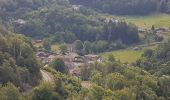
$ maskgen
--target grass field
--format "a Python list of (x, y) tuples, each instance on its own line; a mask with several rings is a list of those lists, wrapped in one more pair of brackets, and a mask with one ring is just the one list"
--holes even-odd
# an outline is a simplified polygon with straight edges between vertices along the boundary
[(104, 58), (107, 58), (110, 53), (114, 55), (117, 61), (118, 60), (119, 60), (123, 63), (133, 63), (137, 61), (135, 60), (138, 60), (144, 52), (145, 49), (153, 49), (153, 50), (158, 46), (156, 45), (150, 45), (148, 46), (143, 48), (143, 49), (135, 51), (136, 50), (128, 49), (115, 51), (107, 53), (107, 52), (102, 54), (101, 56)]
[(153, 25), (158, 28), (160, 27), (169, 28), (170, 26), (170, 15), (166, 14), (152, 14), (154, 15), (142, 16), (125, 16), (121, 17), (123, 16), (117, 16), (122, 19), (123, 19), (128, 22), (133, 23), (139, 27), (146, 28), (151, 28), (152, 24)]
[[(129, 63), (132, 63), (136, 61), (136, 60), (140, 58), (143, 52), (143, 50), (136, 51), (132, 50), (119, 50), (117, 51), (113, 51), (112, 54), (115, 56), (116, 60), (119, 60), (123, 63), (127, 63), (125, 62)], [(107, 58), (107, 57), (110, 53), (104, 53), (102, 56), (102, 57)]]

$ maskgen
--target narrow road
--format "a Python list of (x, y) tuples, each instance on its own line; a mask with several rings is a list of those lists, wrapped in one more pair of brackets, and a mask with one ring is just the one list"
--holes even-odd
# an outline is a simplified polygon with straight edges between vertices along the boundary
[(40, 71), (42, 75), (43, 80), (47, 82), (53, 82), (53, 76), (48, 72), (44, 70), (40, 70)]

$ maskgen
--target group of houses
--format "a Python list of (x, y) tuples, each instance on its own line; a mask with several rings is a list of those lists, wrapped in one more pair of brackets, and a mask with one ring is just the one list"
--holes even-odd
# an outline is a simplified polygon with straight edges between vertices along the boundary
[(43, 63), (43, 64), (47, 64), (55, 59), (59, 58), (60, 59), (61, 59), (68, 65), (72, 67), (72, 66), (76, 66), (82, 63), (84, 63), (88, 64), (98, 62), (102, 62), (102, 60), (100, 56), (96, 55), (89, 54), (89, 55), (80, 56), (77, 54), (72, 52), (71, 54), (71, 52), (65, 55), (58, 54), (49, 52), (40, 51), (36, 53), (36, 55), (37, 59)]
[(36, 53), (36, 55), (37, 59), (43, 63), (43, 64), (47, 64), (52, 61), (54, 60), (57, 55), (58, 54), (48, 52), (40, 51)]
[(79, 77), (80, 75), (80, 71), (79, 69), (81, 65), (86, 64), (92, 64), (96, 62), (102, 62), (102, 60), (100, 56), (96, 55), (88, 54), (90, 55), (80, 56), (76, 53), (70, 52), (65, 55), (57, 54), (48, 52), (40, 51), (36, 53), (36, 55), (37, 59), (43, 63), (43, 64), (47, 64), (53, 61), (53, 60), (58, 58), (63, 60), (65, 64), (69, 69), (69, 72), (71, 75)]
[[(42, 63), (46, 65), (47, 64), (58, 58), (58, 59), (62, 59), (67, 67), (69, 68), (69, 71), (71, 75), (78, 76), (80, 75), (80, 71), (78, 71), (78, 69), (81, 65), (86, 64), (92, 64), (96, 62), (102, 62), (102, 58), (98, 55), (90, 54), (82, 56), (78, 55), (76, 52), (75, 48), (75, 44), (73, 43), (74, 44), (69, 44), (67, 45), (68, 49), (68, 53), (67, 51), (66, 55), (62, 55), (61, 53), (57, 53), (49, 52), (41, 50), (36, 53), (36, 56), (38, 60), (42, 62)], [(42, 43), (42, 40), (37, 40), (34, 42), (38, 43)]]

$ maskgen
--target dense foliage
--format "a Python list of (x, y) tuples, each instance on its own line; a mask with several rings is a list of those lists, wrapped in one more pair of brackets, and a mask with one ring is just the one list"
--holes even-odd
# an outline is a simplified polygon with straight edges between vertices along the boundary
[(161, 45), (155, 50), (146, 50), (143, 55), (143, 57), (139, 60), (137, 62), (137, 66), (141, 67), (151, 72), (151, 73), (157, 75), (155, 76), (170, 75), (169, 64), (170, 57), (169, 53), (170, 49), (170, 42), (166, 42), (168, 43), (165, 43)]
[[(47, 51), (51, 51), (51, 44), (56, 43), (63, 43), (59, 48), (64, 57), (65, 54), (66, 56), (69, 49), (65, 43), (71, 43), (75, 44), (76, 53), (80, 55), (99, 53), (111, 50), (122, 49), (139, 41), (138, 28), (134, 25), (124, 21), (104, 16), (104, 14), (98, 12), (104, 12), (113, 14), (134, 15), (144, 15), (159, 11), (165, 13), (170, 13), (170, 0), (23, 0), (0, 0), (0, 23), (6, 26), (9, 30), (20, 34), (15, 34), (6, 30), (5, 28), (0, 27), (0, 100), (77, 100), (170, 100), (170, 51), (170, 41), (164, 44), (161, 44), (156, 50), (146, 50), (141, 58), (133, 65), (125, 63), (125, 64), (115, 60), (114, 56), (110, 54), (108, 58), (99, 60), (102, 62), (86, 63), (76, 68), (77, 73), (75, 73), (78, 77), (68, 75), (69, 70), (65, 63), (62, 59), (55, 59), (48, 65), (42, 69), (49, 73), (53, 79), (49, 82), (41, 82), (38, 84), (40, 77), (40, 65), (35, 56), (35, 49), (30, 40), (21, 34), (40, 40), (43, 39), (42, 47)], [(152, 25), (152, 31), (145, 34), (144, 41), (151, 42), (160, 42), (163, 38), (154, 33), (155, 27)]]
[(11, 33), (2, 28), (0, 28), (0, 83), (3, 84), (7, 84), (5, 83), (10, 82), (14, 83), (16, 86), (20, 86), (23, 89), (29, 89), (31, 86), (36, 84), (39, 78), (39, 64), (34, 54), (34, 49), (30, 41), (26, 38), (22, 36)]
[[(107, 62), (102, 63), (98, 63), (87, 66), (89, 65), (86, 65), (81, 67), (81, 76), (82, 80), (89, 81), (90, 81), (98, 85), (97, 89), (95, 94), (93, 94), (93, 99), (99, 98), (102, 100), (109, 98), (113, 100), (142, 100), (140, 99), (149, 100), (163, 100), (168, 99), (170, 95), (169, 92), (170, 89), (168, 84), (170, 77), (168, 76), (155, 77), (146, 71), (137, 67), (130, 66), (126, 65), (123, 65), (119, 62), (115, 61), (114, 57), (111, 55), (110, 55)], [(111, 94), (105, 94), (105, 92), (104, 91), (106, 91)], [(167, 87), (166, 89), (164, 88)]]
[(96, 10), (112, 14), (129, 15), (144, 15), (152, 13), (158, 11), (168, 13), (170, 13), (170, 9), (169, 4), (170, 4), (170, 0), (70, 0), (71, 2), (71, 3), (80, 5), (84, 5), (95, 9)]
[[(37, 39), (50, 38), (50, 42), (53, 43), (57, 42), (64, 43), (62, 42), (70, 43), (74, 42), (76, 40), (86, 41), (87, 40), (92, 42), (102, 40), (108, 41), (109, 43), (114, 42), (118, 40), (122, 42), (124, 44), (132, 44), (138, 42), (139, 40), (137, 28), (133, 25), (120, 20), (107, 18), (103, 18), (96, 12), (90, 9), (84, 8), (86, 7), (81, 7), (72, 5), (66, 0), (31, 0), (27, 0), (23, 3), (22, 0), (17, 0), (15, 1), (11, 0), (11, 2), (6, 3), (8, 2), (3, 1), (3, 2), (0, 6), (1, 9), (3, 9), (2, 16), (0, 16), (2, 20), (2, 23), (8, 27), (10, 29), (16, 32), (17, 33), (21, 33), (26, 35)], [(23, 6), (26, 5), (28, 6)]]

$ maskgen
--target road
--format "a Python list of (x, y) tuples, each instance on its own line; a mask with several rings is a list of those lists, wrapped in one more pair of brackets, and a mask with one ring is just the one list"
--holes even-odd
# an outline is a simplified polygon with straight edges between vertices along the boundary
[(40, 73), (41, 71), (43, 81), (49, 82), (53, 82), (53, 76), (51, 75), (52, 74), (44, 70), (40, 70)]

